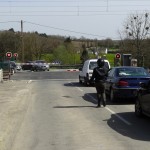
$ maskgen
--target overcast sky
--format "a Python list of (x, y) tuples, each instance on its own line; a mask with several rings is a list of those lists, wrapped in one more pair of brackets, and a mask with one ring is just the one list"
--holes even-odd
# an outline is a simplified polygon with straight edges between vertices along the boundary
[(130, 14), (143, 13), (150, 11), (150, 0), (0, 0), (0, 30), (7, 30), (13, 27), (15, 31), (21, 31), (21, 20), (23, 20), (23, 28), (24, 32), (33, 32), (37, 31), (39, 33), (45, 33), (48, 35), (56, 35), (69, 36), (78, 38), (82, 37), (94, 39), (104, 39), (108, 38), (115, 39), (119, 39), (118, 30), (122, 31), (124, 22), (125, 22)]

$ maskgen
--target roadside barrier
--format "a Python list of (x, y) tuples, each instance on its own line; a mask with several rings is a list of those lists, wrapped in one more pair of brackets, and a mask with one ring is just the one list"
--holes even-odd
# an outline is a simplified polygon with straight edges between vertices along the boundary
[(2, 84), (3, 80), (3, 71), (4, 70), (0, 69), (0, 81)]
[(3, 70), (3, 79), (6, 80), (10, 79), (10, 76), (11, 74), (9, 70)]
[(77, 72), (80, 70), (76, 69), (68, 69), (67, 71), (74, 72), (78, 71)]

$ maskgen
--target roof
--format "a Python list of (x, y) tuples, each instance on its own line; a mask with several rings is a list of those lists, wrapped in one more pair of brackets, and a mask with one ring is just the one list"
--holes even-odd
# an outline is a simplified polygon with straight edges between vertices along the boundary
[(145, 68), (143, 67), (131, 66), (118, 66), (114, 67), (111, 68)]

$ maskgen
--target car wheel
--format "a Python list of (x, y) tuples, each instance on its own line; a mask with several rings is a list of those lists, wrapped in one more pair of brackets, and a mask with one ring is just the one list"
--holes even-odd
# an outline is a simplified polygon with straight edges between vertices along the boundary
[(113, 89), (111, 89), (110, 92), (110, 100), (111, 102), (115, 102), (116, 100), (116, 99)]
[(139, 95), (136, 99), (135, 104), (135, 115), (138, 117), (142, 117), (143, 113), (142, 115), (142, 109), (141, 104), (139, 98), (140, 98)]
[(85, 86), (89, 86), (91, 84), (86, 80), (88, 79), (84, 78), (84, 84)]
[(79, 75), (79, 83), (82, 84), (82, 81)]

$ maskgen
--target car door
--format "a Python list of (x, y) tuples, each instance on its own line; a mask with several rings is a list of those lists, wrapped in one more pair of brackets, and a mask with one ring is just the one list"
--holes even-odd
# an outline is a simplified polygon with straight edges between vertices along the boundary
[(149, 113), (150, 115), (150, 80), (148, 84), (146, 87), (147, 88), (143, 88), (141, 96), (141, 103), (143, 110), (143, 112)]
[(115, 72), (115, 68), (113, 68), (108, 72), (108, 76), (105, 83), (105, 88), (106, 92), (110, 92), (110, 88), (113, 83), (114, 79)]

